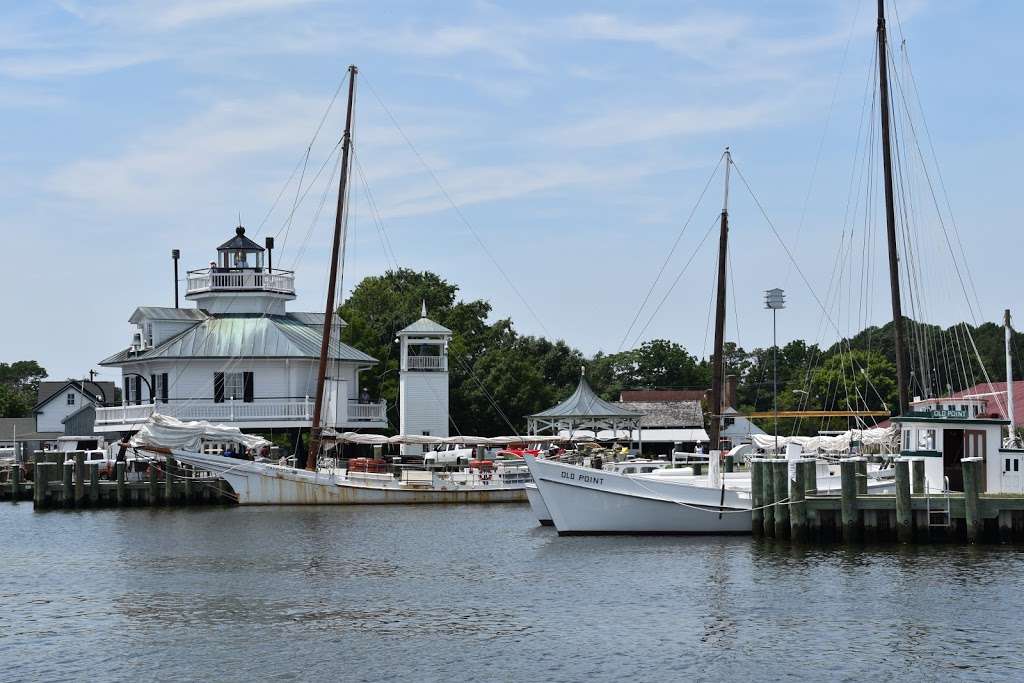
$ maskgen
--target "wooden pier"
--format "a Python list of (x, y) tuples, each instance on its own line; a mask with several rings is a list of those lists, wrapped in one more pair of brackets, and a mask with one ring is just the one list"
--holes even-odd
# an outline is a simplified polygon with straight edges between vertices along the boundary
[(1024, 542), (1024, 495), (982, 493), (984, 459), (978, 457), (962, 459), (965, 492), (928, 492), (925, 484), (924, 461), (902, 457), (896, 460), (895, 494), (867, 494), (867, 460), (856, 457), (840, 461), (841, 490), (839, 494), (819, 495), (816, 489), (816, 463), (812, 460), (756, 459), (751, 463), (752, 485), (752, 532), (756, 536), (797, 541), (814, 541), (851, 543), (884, 541), (913, 542)]
[(189, 466), (176, 463), (173, 458), (150, 462), (143, 479), (128, 481), (127, 462), (117, 462), (113, 479), (100, 479), (100, 464), (85, 462), (85, 452), (59, 453), (37, 451), (30, 466), (32, 474), (31, 480), (24, 476), (22, 466), (16, 465), (5, 471), (4, 481), (0, 482), (0, 501), (32, 501), (35, 510), (60, 509), (88, 509), (137, 506), (176, 506), (210, 504), (228, 504), (236, 502), (235, 495), (223, 479), (207, 476)]

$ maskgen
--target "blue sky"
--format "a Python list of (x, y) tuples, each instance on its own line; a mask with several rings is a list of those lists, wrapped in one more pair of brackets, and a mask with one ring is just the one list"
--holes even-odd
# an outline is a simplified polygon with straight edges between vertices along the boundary
[[(512, 317), (520, 331), (563, 338), (587, 352), (615, 350), (726, 144), (822, 301), (838, 249), (858, 151), (857, 132), (872, 71), (873, 1), (500, 3), (320, 2), (314, 0), (96, 1), (5, 3), (0, 28), (0, 182), (5, 293), (0, 303), (0, 360), (37, 359), (56, 377), (79, 376), (128, 342), (128, 316), (137, 305), (171, 305), (170, 249), (180, 247), (185, 268), (203, 267), (240, 217), (254, 235), (309, 141), (349, 62), (361, 67), (356, 152), (395, 255), (387, 254), (359, 179), (350, 227), (346, 284), (395, 264), (436, 271), (462, 288), (463, 297), (490, 299), (496, 317)], [(1021, 245), (1017, 159), (1022, 158), (1020, 69), (1024, 48), (1016, 35), (1024, 10), (1019, 3), (900, 0), (890, 12), (892, 33), (903, 32), (942, 177), (963, 243), (952, 250), (970, 266), (981, 310), (972, 313), (963, 300), (946, 247), (935, 242), (921, 305), (932, 322), (947, 324), (973, 316), (994, 321), (1024, 293), (1012, 263)], [(836, 330), (822, 332), (822, 313), (745, 191), (733, 184), (730, 336), (747, 348), (770, 343), (770, 324), (761, 302), (763, 289), (786, 287), (790, 306), (780, 317), (780, 336), (832, 340)], [(279, 234), (278, 266), (297, 265), (300, 296), (293, 310), (317, 310), (322, 304), (332, 202), (314, 222), (323, 177), (297, 212), (282, 244), (293, 185), (258, 234)], [(641, 337), (675, 338), (700, 356), (706, 353), (714, 238), (708, 239)], [(829, 314), (844, 331), (888, 316), (884, 268), (871, 270), (865, 295), (853, 286), (855, 265), (846, 283), (847, 302)], [(717, 178), (666, 268), (668, 282), (679, 272), (720, 209), (721, 189)], [(381, 107), (380, 97), (522, 296), (510, 287), (450, 205)], [(318, 167), (338, 137), (342, 111), (334, 107), (311, 154), (310, 168)], [(937, 224), (922, 185), (921, 223)], [(664, 298), (664, 280), (651, 299)]]

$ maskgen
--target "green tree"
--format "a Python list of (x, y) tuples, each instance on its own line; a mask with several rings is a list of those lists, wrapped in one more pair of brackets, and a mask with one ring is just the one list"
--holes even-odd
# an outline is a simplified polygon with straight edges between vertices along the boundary
[(39, 382), (47, 376), (46, 370), (35, 361), (18, 361), (11, 363), (0, 363), (0, 417), (26, 417), (31, 416), (38, 390)]

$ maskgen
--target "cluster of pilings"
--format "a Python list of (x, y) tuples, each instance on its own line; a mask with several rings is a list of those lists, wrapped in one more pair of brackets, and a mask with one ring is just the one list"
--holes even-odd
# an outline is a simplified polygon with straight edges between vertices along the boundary
[(6, 481), (0, 483), (0, 499), (15, 501), (32, 499), (34, 509), (75, 509), (109, 507), (210, 504), (234, 502), (235, 496), (224, 480), (197, 472), (192, 466), (177, 463), (173, 458), (150, 462), (144, 473), (137, 474), (137, 479), (129, 480), (128, 463), (124, 461), (114, 463), (112, 477), (104, 481), (100, 473), (105, 464), (87, 462), (85, 451), (60, 453), (37, 451), (30, 466), (31, 479), (25, 476), (22, 465), (14, 465), (7, 472)]
[(851, 457), (840, 460), (840, 494), (819, 491), (814, 459), (759, 458), (751, 462), (752, 533), (757, 536), (801, 542), (817, 540), (851, 542), (896, 540), (900, 542), (957, 541), (977, 542), (983, 540), (1024, 541), (1024, 495), (984, 494), (983, 458), (963, 458), (964, 492), (928, 491), (923, 461), (918, 458), (897, 458), (895, 464), (895, 493), (869, 494), (867, 458)]

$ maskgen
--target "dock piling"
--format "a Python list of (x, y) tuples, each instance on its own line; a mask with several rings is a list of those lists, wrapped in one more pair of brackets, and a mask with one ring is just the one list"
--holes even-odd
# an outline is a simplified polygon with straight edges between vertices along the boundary
[(12, 466), (11, 475), (11, 498), (12, 502), (16, 502), (19, 500), (21, 492), (21, 465), (16, 463)]
[(788, 478), (788, 460), (779, 458), (774, 460), (772, 464), (774, 494), (776, 503), (774, 518), (774, 534), (776, 538), (788, 538), (790, 530), (790, 520), (788, 500), (790, 488)]
[(164, 503), (167, 505), (173, 505), (175, 501), (174, 477), (176, 470), (176, 465), (175, 460), (172, 456), (168, 455), (165, 460), (164, 475), (165, 473), (164, 488)]
[(968, 542), (973, 543), (978, 541), (981, 533), (982, 521), (979, 512), (979, 496), (981, 488), (981, 482), (983, 458), (977, 457), (961, 458), (964, 484), (965, 523)]
[(61, 466), (62, 480), (62, 502), (65, 507), (71, 507), (74, 502), (74, 484), (73, 480), (74, 466), (74, 461), (67, 461)]
[(760, 536), (764, 534), (764, 512), (762, 508), (764, 504), (763, 485), (764, 461), (759, 458), (755, 458), (750, 461), (751, 483), (751, 498), (752, 512), (751, 516), (752, 532), (754, 536)]
[(867, 495), (868, 491), (867, 466), (867, 459), (863, 457), (856, 458), (856, 469), (857, 475), (856, 479), (857, 483), (857, 495)]
[(41, 457), (36, 456), (33, 472), (33, 497), (34, 507), (38, 509), (44, 506), (45, 494), (47, 486), (48, 473), (46, 471), (48, 464)]
[(774, 519), (776, 506), (773, 504), (776, 502), (773, 472), (773, 459), (765, 459), (762, 463), (762, 470), (763, 474), (762, 481), (763, 513), (762, 517), (763, 521), (763, 532), (766, 537), (774, 537), (775, 529)]
[(847, 458), (840, 461), (841, 485), (841, 518), (843, 538), (845, 542), (852, 542), (860, 539), (860, 523), (856, 500), (857, 492), (857, 458)]
[(150, 498), (149, 503), (153, 505), (157, 504), (159, 497), (159, 488), (157, 464), (155, 459), (150, 461), (148, 469), (149, 494)]
[(85, 491), (84, 487), (86, 472), (85, 459), (87, 454), (83, 451), (76, 451), (73, 453), (74, 467), (74, 502), (76, 507), (80, 507), (85, 496)]
[(99, 482), (99, 463), (93, 463), (89, 465), (89, 476), (90, 480), (89, 497), (90, 505), (94, 506), (98, 504), (100, 495)]
[(789, 518), (790, 524), (790, 535), (793, 540), (800, 542), (806, 540), (807, 525), (805, 495), (806, 489), (805, 477), (806, 471), (804, 460), (799, 460), (795, 463), (794, 478), (789, 482), (790, 492)]
[(127, 463), (124, 461), (118, 461), (115, 463), (116, 481), (116, 502), (119, 507), (125, 505), (126, 501), (126, 467)]
[(895, 473), (896, 491), (896, 512), (897, 538), (900, 543), (909, 543), (913, 537), (913, 533), (911, 497), (910, 462), (907, 458), (898, 458), (895, 463), (896, 469)]

